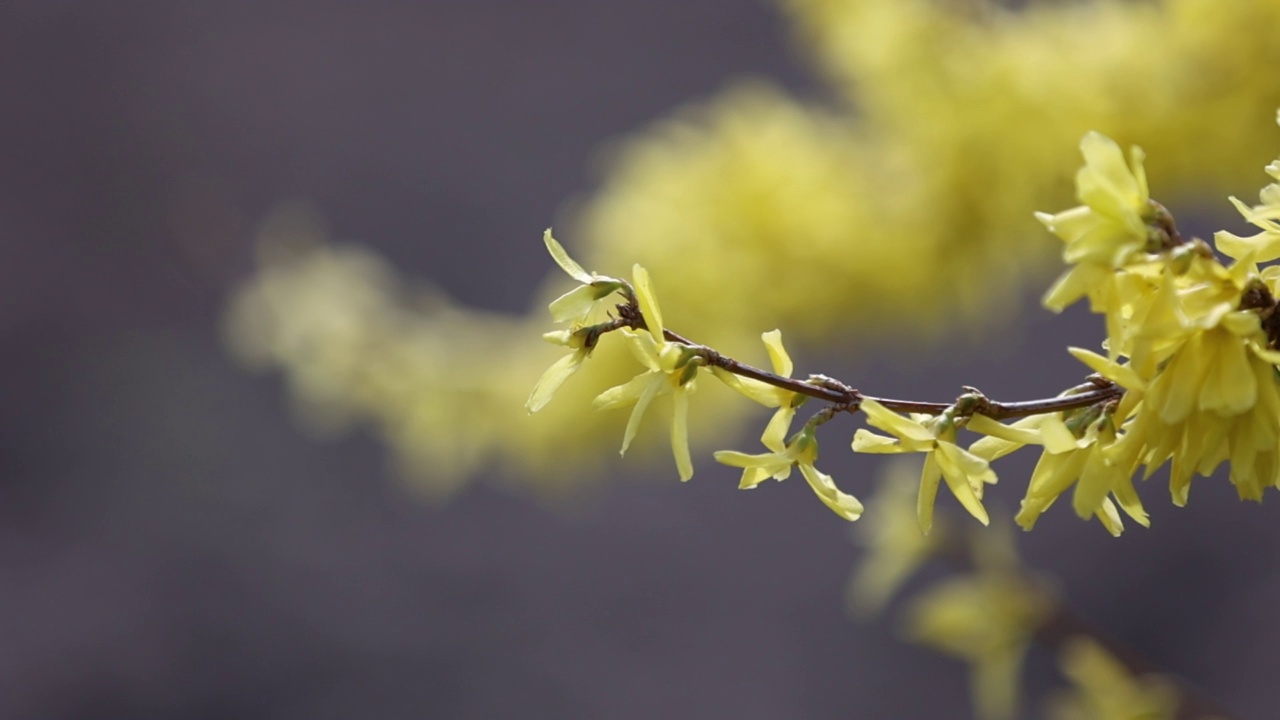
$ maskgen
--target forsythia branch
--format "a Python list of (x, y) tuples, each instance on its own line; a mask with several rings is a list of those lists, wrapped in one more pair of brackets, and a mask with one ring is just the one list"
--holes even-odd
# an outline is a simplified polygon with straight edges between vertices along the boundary
[[(892, 411), (939, 415), (963, 403), (969, 415), (978, 414), (997, 421), (1086, 408), (1119, 398), (1124, 388), (1098, 374), (1089, 375), (1087, 382), (1073, 387), (1056, 397), (1014, 402), (1000, 402), (991, 400), (974, 388), (966, 387), (961, 399), (955, 402), (936, 402), (894, 399), (868, 395), (841, 381), (821, 375), (812, 375), (806, 381), (779, 375), (726, 356), (710, 347), (693, 341), (664, 327), (663, 334), (667, 340), (690, 348), (706, 361), (707, 365), (721, 368), (735, 375), (756, 380), (781, 389), (831, 403), (837, 411), (856, 413), (864, 400), (872, 400)], [(642, 312), (634, 300), (615, 306), (620, 318), (604, 326), (597, 326), (596, 337), (625, 327), (637, 330), (647, 329)]]
[[(709, 373), (736, 392), (776, 410), (760, 439), (768, 452), (753, 454), (725, 450), (714, 454), (718, 462), (743, 469), (739, 488), (750, 489), (770, 478), (783, 480), (798, 468), (821, 501), (848, 521), (862, 516), (862, 504), (818, 469), (816, 428), (841, 413), (861, 413), (883, 435), (860, 428), (853, 437), (853, 451), (878, 454), (925, 453), (916, 512), (924, 533), (931, 529), (934, 503), (942, 482), (974, 519), (990, 522), (982, 498), (986, 485), (998, 482), (990, 462), (1029, 444), (1044, 447), (1015, 521), (1026, 530), (1073, 485), (1072, 507), (1081, 518), (1095, 517), (1114, 536), (1122, 532), (1121, 512), (1145, 527), (1150, 522), (1132, 480), (1143, 465), (1147, 475), (1172, 460), (1170, 488), (1175, 505), (1186, 504), (1192, 474), (1207, 475), (1229, 460), (1232, 480), (1242, 498), (1258, 500), (1264, 488), (1280, 486), (1280, 331), (1276, 298), (1280, 293), (1280, 266), (1259, 268), (1259, 264), (1280, 259), (1280, 182), (1263, 189), (1258, 207), (1232, 200), (1245, 218), (1262, 231), (1248, 238), (1217, 232), (1214, 245), (1234, 263), (1224, 263), (1207, 242), (1179, 234), (1170, 211), (1150, 197), (1141, 149), (1132, 148), (1128, 158), (1112, 140), (1091, 132), (1080, 142), (1085, 163), (1075, 177), (1079, 207), (1035, 216), (1065, 243), (1062, 257), (1069, 267), (1047, 291), (1043, 305), (1057, 312), (1083, 298), (1106, 322), (1106, 355), (1069, 347), (1095, 374), (1054, 398), (998, 403), (972, 387), (950, 403), (879, 398), (822, 374), (798, 380), (778, 330), (762, 334), (773, 370), (750, 366), (666, 328), (648, 271), (636, 264), (631, 281), (587, 272), (546, 232), (545, 244), (558, 265), (581, 285), (549, 304), (554, 320), (571, 326), (543, 337), (573, 350), (544, 373), (528, 399), (527, 408), (536, 412), (584, 362), (605, 334), (620, 333), (645, 370), (627, 382), (604, 391), (593, 402), (598, 409), (633, 407), (621, 445), (625, 454), (650, 403), (664, 394), (672, 397), (671, 445), (682, 481), (694, 475), (688, 440), (689, 406), (699, 378)], [(810, 398), (829, 403), (793, 434), (790, 429), (798, 408)], [(957, 442), (961, 429), (987, 436), (964, 449)], [(605, 310), (615, 292), (623, 298), (613, 317)], [(1267, 170), (1280, 181), (1280, 160)]]

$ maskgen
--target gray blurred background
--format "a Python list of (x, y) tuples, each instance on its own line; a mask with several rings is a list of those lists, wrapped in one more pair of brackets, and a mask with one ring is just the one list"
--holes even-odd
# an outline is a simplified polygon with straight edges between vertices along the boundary
[[(857, 624), (844, 612), (844, 584), (857, 555), (844, 525), (794, 482), (750, 493), (733, 493), (733, 474), (700, 457), (697, 479), (622, 477), (595, 501), (562, 511), (478, 483), (444, 508), (426, 507), (393, 479), (382, 447), (363, 435), (317, 443), (294, 425), (279, 378), (246, 375), (227, 358), (217, 333), (222, 301), (251, 270), (254, 227), (279, 201), (306, 197), (325, 213), (336, 237), (363, 241), (409, 276), (431, 281), (467, 305), (521, 313), (549, 266), (537, 238), (573, 197), (590, 191), (601, 144), (746, 75), (764, 75), (809, 98), (821, 95), (769, 4), (728, 0), (486, 0), (475, 2), (13, 0), (0, 9), (0, 584), (0, 718), (967, 718), (970, 714), (963, 666), (896, 640), (893, 623)], [(1226, 483), (1199, 482), (1188, 510), (1174, 510), (1157, 483), (1142, 489), (1156, 522), (1117, 541), (1057, 507), (1022, 544), (1029, 562), (1056, 577), (1071, 604), (1161, 665), (1195, 681), (1244, 717), (1272, 717), (1280, 580), (1271, 561), (1280, 545), (1272, 508), (1239, 504)], [(968, 346), (830, 359), (830, 369), (891, 394), (949, 398), (965, 382), (1007, 399), (1054, 392), (1082, 372), (1060, 349), (1064, 338), (1092, 346), (1100, 332), (1089, 317), (1049, 318), (1029, 298), (1027, 316), (989, 357)], [(876, 461), (831, 451), (831, 471), (865, 498)], [(1049, 657), (1033, 655), (1026, 684), (1035, 695), (1056, 682)], [(1030, 463), (1003, 466), (1005, 523)]]

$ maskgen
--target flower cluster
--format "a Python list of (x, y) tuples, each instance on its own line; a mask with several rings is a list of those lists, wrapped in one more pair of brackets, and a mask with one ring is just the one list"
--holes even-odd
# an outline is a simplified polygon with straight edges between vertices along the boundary
[[(671, 394), (674, 411), (671, 426), (671, 443), (680, 479), (687, 482), (694, 474), (688, 439), (689, 399), (696, 389), (699, 373), (720, 356), (709, 349), (669, 337), (648, 272), (640, 264), (633, 267), (633, 283), (588, 273), (569, 257), (548, 231), (544, 237), (549, 251), (561, 267), (581, 285), (551, 303), (552, 316), (558, 321), (575, 323), (568, 329), (547, 333), (546, 339), (571, 347), (574, 351), (551, 366), (542, 376), (526, 404), (531, 413), (543, 408), (554, 392), (580, 366), (604, 331), (619, 330), (645, 370), (626, 383), (607, 389), (595, 398), (593, 405), (600, 410), (634, 406), (623, 436), (621, 452), (625, 453), (633, 441), (644, 413), (656, 397)], [(796, 410), (805, 398), (797, 393), (751, 377), (741, 377), (720, 366), (712, 366), (713, 375), (730, 388), (766, 406), (777, 408), (761, 439), (769, 453), (750, 455), (733, 451), (716, 452), (719, 462), (744, 469), (739, 488), (749, 490), (769, 478), (785, 480), (796, 467), (822, 502), (846, 520), (856, 520), (862, 513), (862, 504), (853, 496), (839, 490), (832, 478), (815, 467), (819, 447), (813, 431), (820, 422), (810, 421), (801, 432), (787, 438)], [(794, 365), (781, 340), (781, 331), (775, 330), (761, 335), (777, 378), (788, 377)], [(582, 325), (594, 306), (614, 292), (620, 292), (629, 304), (619, 306), (621, 318), (596, 325)]]
[[(1046, 471), (1038, 490), (1035, 479), (1023, 509), (1027, 526), (1067, 475), (1079, 476), (1074, 508), (1082, 516), (1097, 513), (1115, 520), (1115, 513), (1102, 505), (1111, 492), (1124, 510), (1141, 523), (1145, 517), (1129, 479), (1142, 466), (1147, 477), (1168, 461), (1172, 466), (1170, 488), (1175, 504), (1186, 504), (1192, 475), (1210, 475), (1223, 461), (1230, 461), (1230, 477), (1241, 498), (1257, 500), (1280, 479), (1277, 446), (1280, 441), (1280, 391), (1276, 376), (1276, 298), (1278, 268), (1258, 269), (1258, 261), (1279, 257), (1280, 186), (1272, 185), (1262, 192), (1263, 205), (1251, 209), (1236, 201), (1245, 218), (1263, 230), (1249, 239), (1220, 232), (1214, 240), (1233, 261), (1225, 265), (1205, 242), (1180, 238), (1165, 210), (1149, 199), (1139, 151), (1133, 154), (1132, 167), (1126, 167), (1116, 144), (1092, 135), (1084, 143), (1087, 164), (1077, 181), (1084, 207), (1040, 218), (1067, 243), (1063, 258), (1073, 266), (1046, 296), (1046, 305), (1057, 310), (1083, 296), (1089, 299), (1091, 310), (1105, 316), (1107, 357), (1074, 348), (1073, 353), (1101, 376), (1125, 388), (1125, 395), (1094, 418), (1076, 418), (1077, 448), (1056, 453), (1068, 455)], [(1268, 168), (1276, 177), (1280, 163)]]
[[(540, 409), (564, 380), (581, 366), (603, 334), (618, 330), (644, 369), (631, 380), (601, 393), (593, 403), (600, 409), (634, 406), (621, 443), (625, 453), (647, 408), (659, 396), (672, 395), (671, 444), (682, 481), (694, 474), (689, 448), (689, 403), (699, 375), (709, 373), (737, 392), (776, 411), (760, 439), (767, 453), (716, 452), (716, 461), (744, 470), (738, 487), (750, 490), (769, 478), (784, 479), (797, 467), (822, 502), (847, 521), (861, 517), (862, 504), (814, 466), (818, 456), (817, 427), (843, 412), (861, 413), (878, 433), (858, 428), (851, 441), (854, 452), (880, 454), (924, 453), (915, 516), (923, 534), (932, 529), (935, 500), (943, 483), (968, 514), (987, 525), (984, 488), (998, 481), (991, 463), (1028, 444), (1042, 450), (1015, 521), (1026, 530), (1067, 491), (1072, 490), (1071, 507), (1082, 519), (1095, 518), (1114, 536), (1123, 532), (1122, 514), (1145, 527), (1150, 521), (1132, 479), (1141, 470), (1146, 478), (1168, 462), (1174, 503), (1185, 504), (1193, 475), (1209, 475), (1225, 461), (1241, 498), (1260, 499), (1264, 489), (1280, 483), (1280, 384), (1277, 380), (1280, 334), (1280, 267), (1258, 268), (1258, 261), (1280, 259), (1280, 183), (1262, 190), (1260, 206), (1235, 205), (1261, 231), (1249, 238), (1219, 232), (1217, 246), (1233, 260), (1225, 264), (1205, 241), (1181, 237), (1168, 210), (1151, 198), (1140, 149), (1125, 154), (1113, 140), (1091, 132), (1080, 143), (1085, 162), (1075, 177), (1079, 207), (1035, 216), (1065, 243), (1062, 256), (1068, 267), (1043, 298), (1045, 306), (1057, 312), (1082, 299), (1105, 320), (1104, 354), (1076, 347), (1069, 351), (1094, 373), (1087, 382), (1043, 401), (996, 403), (970, 387), (952, 404), (877, 399), (823, 375), (792, 379), (793, 365), (777, 330), (762, 335), (773, 371), (748, 366), (667, 330), (647, 270), (636, 264), (632, 283), (586, 272), (546, 233), (547, 250), (579, 286), (551, 303), (552, 317), (570, 326), (545, 337), (572, 350), (545, 373), (527, 402), (530, 412)], [(799, 406), (814, 396), (828, 403), (797, 432), (789, 434)], [(621, 296), (617, 317), (592, 325), (587, 320), (615, 292)], [(961, 430), (983, 436), (964, 448)], [(1280, 160), (1267, 169), (1280, 181)]]

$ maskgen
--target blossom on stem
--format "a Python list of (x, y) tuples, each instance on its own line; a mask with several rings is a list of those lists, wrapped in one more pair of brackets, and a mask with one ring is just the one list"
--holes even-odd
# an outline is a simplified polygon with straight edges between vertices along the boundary
[(932, 527), (934, 503), (941, 481), (945, 479), (947, 486), (965, 509), (984, 525), (989, 524), (989, 517), (981, 501), (984, 485), (998, 480), (987, 461), (959, 447), (955, 442), (957, 428), (954, 418), (948, 412), (937, 416), (916, 415), (910, 418), (894, 413), (875, 400), (864, 399), (860, 407), (872, 426), (890, 433), (892, 438), (859, 429), (853, 439), (852, 448), (855, 452), (886, 453), (926, 452), (917, 504), (918, 520), (922, 531), (927, 534)]
[(1260, 500), (1262, 491), (1280, 481), (1280, 388), (1275, 369), (1280, 353), (1264, 348), (1256, 314), (1242, 312), (1226, 314), (1219, 326), (1195, 335), (1178, 350), (1149, 388), (1124, 427), (1124, 435), (1112, 448), (1113, 463), (1143, 463), (1147, 477), (1171, 459), (1170, 490), (1174, 504), (1181, 506), (1187, 503), (1192, 476), (1196, 474), (1208, 476), (1224, 461), (1231, 460), (1231, 479), (1242, 499)]
[[(1027, 491), (1015, 520), (1025, 530), (1031, 530), (1038, 517), (1054, 503), (1058, 497), (1074, 484), (1072, 505), (1077, 515), (1083, 519), (1095, 516), (1109, 533), (1118, 537), (1124, 528), (1115, 504), (1109, 495), (1113, 495), (1121, 508), (1136, 522), (1145, 527), (1149, 526), (1149, 520), (1132, 483), (1133, 468), (1114, 461), (1104, 452), (1116, 439), (1116, 429), (1111, 417), (1104, 414), (1092, 423), (1070, 449), (1058, 453), (1046, 446), (1033, 472)], [(1048, 417), (1042, 428), (1057, 428), (1061, 431), (1072, 432), (1057, 413)]]
[(547, 341), (570, 348), (572, 352), (556, 361), (544, 372), (535, 385), (526, 403), (526, 407), (530, 413), (535, 413), (548, 403), (555, 392), (566, 380), (580, 369), (584, 361), (591, 355), (592, 347), (587, 346), (587, 333), (580, 331), (561, 330), (546, 333), (542, 336)]
[(696, 389), (697, 370), (705, 360), (686, 344), (666, 341), (661, 312), (647, 271), (638, 264), (632, 269), (636, 298), (648, 332), (638, 333), (622, 330), (634, 355), (648, 369), (624, 384), (609, 388), (596, 397), (593, 403), (597, 409), (613, 409), (630, 405), (634, 406), (626, 427), (620, 454), (625, 454), (636, 433), (643, 415), (653, 400), (660, 395), (672, 394), (674, 409), (670, 435), (673, 452), (681, 480), (687, 482), (694, 474), (688, 439), (688, 417), (689, 397)]
[[(1108, 495), (1113, 495), (1127, 514), (1144, 527), (1150, 523), (1131, 482), (1134, 464), (1122, 465), (1105, 452), (1116, 439), (1116, 422), (1123, 419), (1132, 402), (1110, 408), (1095, 406), (1075, 411), (1065, 421), (1063, 413), (1051, 413), (1025, 418), (1011, 425), (1004, 425), (978, 414), (970, 418), (967, 429), (987, 435), (969, 448), (974, 454), (992, 460), (1028, 444), (1040, 445), (1045, 448), (1033, 472), (1027, 491), (1015, 520), (1025, 530), (1030, 530), (1040, 515), (1074, 484), (1073, 508), (1083, 520), (1095, 516), (1114, 537), (1124, 529), (1115, 504)], [(1102, 363), (1106, 360), (1090, 353)]]
[(624, 287), (625, 283), (619, 279), (588, 272), (572, 259), (553, 236), (550, 228), (544, 232), (544, 242), (553, 259), (570, 277), (579, 282), (580, 286), (562, 295), (550, 303), (549, 308), (555, 322), (575, 322), (580, 324), (585, 322), (597, 303)]
[(571, 323), (571, 328), (545, 333), (542, 337), (549, 342), (569, 348), (572, 352), (553, 363), (538, 380), (525, 404), (531, 414), (543, 408), (563, 383), (579, 370), (594, 348), (597, 336), (584, 324), (599, 302), (624, 287), (625, 283), (615, 278), (589, 273), (573, 260), (553, 236), (551, 229), (546, 229), (543, 239), (549, 253), (555, 261), (568, 275), (582, 284), (551, 302), (548, 309), (557, 323)]
[(830, 476), (816, 469), (815, 465), (818, 455), (818, 444), (811, 426), (807, 426), (784, 445), (780, 438), (767, 433), (762, 439), (771, 452), (754, 455), (733, 451), (718, 451), (713, 455), (718, 462), (743, 469), (739, 489), (751, 489), (770, 477), (783, 481), (790, 476), (792, 468), (797, 467), (820, 500), (839, 516), (850, 521), (858, 520), (863, 511), (863, 506), (855, 497), (839, 490)]
[[(728, 386), (745, 396), (767, 407), (777, 407), (776, 411), (767, 425), (761, 440), (769, 447), (773, 447), (767, 438), (773, 438), (780, 447), (794, 418), (797, 409), (807, 398), (796, 393), (752, 378), (742, 377), (720, 367), (711, 367), (713, 374)], [(776, 329), (761, 335), (775, 375), (790, 377), (794, 369), (792, 360), (782, 343), (781, 331)]]
[(1090, 132), (1080, 141), (1085, 164), (1076, 175), (1077, 196), (1083, 205), (1054, 214), (1037, 213), (1036, 217), (1052, 232), (1066, 242), (1062, 258), (1072, 267), (1057, 280), (1045, 296), (1044, 305), (1057, 313), (1087, 294), (1095, 307), (1104, 302), (1113, 270), (1125, 266), (1133, 256), (1152, 244), (1154, 229), (1147, 225), (1158, 209), (1151, 203), (1143, 164), (1144, 154), (1137, 146), (1131, 149), (1130, 163), (1126, 164), (1122, 151), (1114, 141), (1096, 132)]

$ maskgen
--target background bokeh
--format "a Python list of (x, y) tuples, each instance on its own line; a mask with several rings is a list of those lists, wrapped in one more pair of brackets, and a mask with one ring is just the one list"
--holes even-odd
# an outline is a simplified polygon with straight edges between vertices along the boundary
[[(321, 443), (298, 426), (278, 377), (246, 375), (228, 356), (218, 330), (227, 296), (253, 269), (255, 226), (281, 201), (304, 197), (325, 215), (333, 237), (356, 240), (468, 306), (523, 313), (550, 267), (538, 237), (598, 177), (593, 164), (611, 140), (745, 75), (764, 75), (807, 98), (823, 99), (770, 5), (732, 0), (621, 2), (161, 2), (45, 0), (0, 9), (0, 522), (0, 716), (8, 718), (351, 718), (633, 717), (848, 718), (965, 717), (969, 711), (961, 665), (896, 640), (892, 623), (856, 624), (844, 612), (844, 583), (857, 554), (844, 525), (795, 482), (737, 494), (732, 473), (698, 457), (699, 477), (681, 486), (669, 472), (648, 480), (620, 462), (609, 467), (616, 480), (575, 503), (554, 506), (480, 482), (443, 505), (428, 504), (395, 478), (381, 445), (360, 433)], [(1163, 666), (1192, 679), (1244, 717), (1267, 717), (1276, 700), (1270, 665), (1280, 630), (1270, 611), (1280, 594), (1273, 507), (1238, 504), (1228, 484), (1202, 482), (1189, 509), (1170, 508), (1159, 486), (1144, 488), (1155, 527), (1114, 539), (1058, 510), (1021, 541), (1029, 563), (1055, 576), (1072, 605)], [(1027, 299), (1027, 314), (981, 346), (954, 337), (924, 350), (836, 342), (824, 357), (796, 358), (801, 372), (820, 369), (896, 395), (948, 397), (964, 382), (1008, 398), (1052, 393), (1081, 372), (1060, 350), (1064, 340), (1091, 346), (1100, 333), (1082, 313), (1051, 319)], [(823, 463), (846, 488), (866, 498), (878, 463), (836, 451), (841, 426)], [(1008, 463), (999, 497), (1011, 509), (1026, 464)], [(1028, 675), (1034, 693), (1055, 682), (1048, 658), (1034, 655)]]

